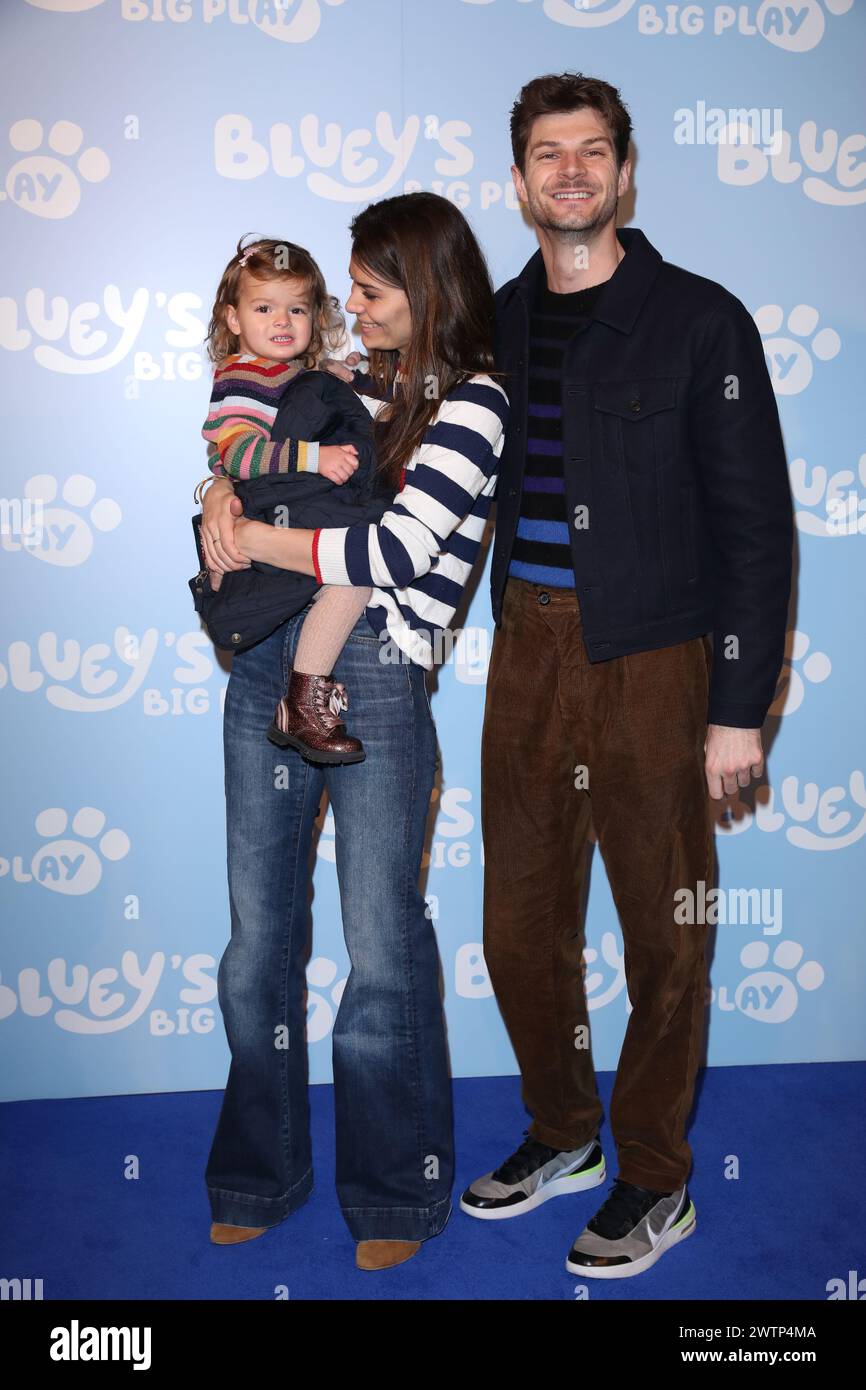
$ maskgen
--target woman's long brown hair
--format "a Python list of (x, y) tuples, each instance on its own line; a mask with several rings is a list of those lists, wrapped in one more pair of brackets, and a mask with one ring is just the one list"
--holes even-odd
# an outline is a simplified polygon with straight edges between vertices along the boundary
[(441, 401), (453, 387), (475, 373), (493, 373), (494, 298), (491, 277), (482, 252), (466, 219), (454, 204), (442, 196), (422, 191), (379, 200), (355, 216), (350, 225), (353, 259), (382, 282), (403, 289), (409, 301), (412, 327), (410, 344), (401, 352), (371, 348), (368, 369), (382, 395), (391, 392), (399, 364), (401, 377), (389, 403), (381, 409), (373, 424), (378, 466), (389, 485), (397, 489), (401, 470), (419, 444)]

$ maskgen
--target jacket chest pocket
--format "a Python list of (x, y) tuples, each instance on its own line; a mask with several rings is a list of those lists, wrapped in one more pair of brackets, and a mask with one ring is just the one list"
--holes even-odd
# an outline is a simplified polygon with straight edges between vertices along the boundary
[(595, 422), (600, 430), (604, 459), (616, 458), (621, 466), (633, 473), (651, 473), (672, 459), (675, 445), (674, 426), (677, 392), (677, 377), (658, 377), (596, 383), (592, 389)]

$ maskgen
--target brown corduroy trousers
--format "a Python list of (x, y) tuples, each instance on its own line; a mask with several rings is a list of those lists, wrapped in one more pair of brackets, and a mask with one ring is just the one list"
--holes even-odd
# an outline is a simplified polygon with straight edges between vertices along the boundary
[(622, 1179), (663, 1192), (677, 1189), (687, 1180), (692, 1154), (684, 1136), (704, 1034), (707, 926), (675, 922), (676, 890), (712, 884), (715, 849), (703, 761), (711, 648), (707, 638), (591, 664), (585, 651), (575, 590), (551, 588), (508, 577), (500, 627), (495, 630), (488, 675), (482, 746), (481, 816), (484, 847), (484, 954), (496, 996), (521, 1070), (524, 1103), (532, 1118), (529, 1134), (558, 1149), (577, 1149), (596, 1134), (603, 1114), (592, 1061), (582, 967), (585, 938), (581, 918), (589, 827), (593, 824), (621, 925), (627, 989), (631, 1007), (609, 1112)]

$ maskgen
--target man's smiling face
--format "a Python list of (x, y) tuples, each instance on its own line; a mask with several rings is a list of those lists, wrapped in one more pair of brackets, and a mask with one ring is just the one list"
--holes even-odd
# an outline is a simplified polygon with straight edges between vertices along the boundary
[(554, 113), (537, 117), (532, 124), (525, 152), (523, 176), (517, 166), (512, 166), (512, 174), (519, 199), (526, 205), (536, 226), (553, 233), (572, 234), (582, 241), (594, 235), (615, 216), (618, 197), (627, 190), (631, 165), (627, 159), (618, 172), (614, 146), (609, 128), (600, 114), (592, 108), (585, 107), (569, 113)]

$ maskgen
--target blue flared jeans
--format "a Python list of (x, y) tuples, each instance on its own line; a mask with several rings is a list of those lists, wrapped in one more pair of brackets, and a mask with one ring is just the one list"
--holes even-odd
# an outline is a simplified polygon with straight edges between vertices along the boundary
[(224, 704), (224, 743), (231, 937), (219, 965), (218, 994), (231, 1054), (230, 1072), (205, 1174), (213, 1221), (246, 1226), (276, 1225), (305, 1201), (313, 1185), (305, 1030), (305, 989), (311, 840), (322, 794), (326, 788), (335, 821), (335, 850), (345, 943), (351, 966), (333, 1030), (337, 1197), (353, 1238), (424, 1240), (439, 1233), (450, 1215), (453, 1174), (452, 1099), (435, 934), (418, 881), (438, 748), (422, 667), (408, 661), (383, 663), (384, 646), (363, 614), (344, 646), (333, 673), (349, 690), (348, 729), (363, 741), (367, 758), (358, 764), (322, 767), (269, 743), (265, 731), (287, 684), (300, 629), (309, 606), (256, 646), (234, 656)]

